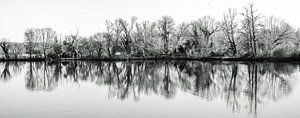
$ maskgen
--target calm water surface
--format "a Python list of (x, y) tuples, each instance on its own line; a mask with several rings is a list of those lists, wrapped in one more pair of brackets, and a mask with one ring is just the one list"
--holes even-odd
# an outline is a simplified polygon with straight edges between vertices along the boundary
[(80, 118), (87, 117), (138, 118), (194, 118), (198, 117), (213, 118), (246, 118), (244, 117), (271, 118), (300, 118), (300, 87), (299, 83), (300, 75), (300, 69), (298, 64), (292, 63), (256, 63), (212, 62), (170, 61), (166, 62), (162, 61), (130, 62), (80, 62), (71, 61), (69, 62), (56, 63), (36, 62), (10, 62), (0, 63), (0, 117), (44, 118), (51, 117), (76, 117)]

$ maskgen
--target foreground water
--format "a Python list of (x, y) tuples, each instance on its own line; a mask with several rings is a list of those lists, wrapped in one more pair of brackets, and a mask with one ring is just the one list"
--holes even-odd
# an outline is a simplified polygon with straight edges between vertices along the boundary
[(195, 117), (218, 118), (271, 117), (273, 118), (280, 117), (296, 118), (300, 116), (300, 86), (298, 80), (300, 77), (300, 69), (298, 64), (292, 63), (241, 63), (225, 62), (223, 63), (211, 62), (170, 61), (166, 62), (161, 61), (131, 62), (72, 62), (55, 63), (37, 62), (10, 62), (0, 63), (0, 72), (1, 76), (0, 87), (0, 117), (26, 117), (31, 118), (64, 117), (76, 117), (80, 118), (84, 117), (149, 118), (168, 118), (191, 118)]

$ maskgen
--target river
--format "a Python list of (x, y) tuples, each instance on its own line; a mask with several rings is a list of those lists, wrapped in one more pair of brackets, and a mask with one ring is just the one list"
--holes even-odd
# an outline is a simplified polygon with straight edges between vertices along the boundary
[(297, 118), (300, 114), (300, 87), (298, 79), (300, 78), (300, 71), (299, 64), (295, 63), (274, 63), (234, 62), (210, 62), (188, 61), (130, 61), (108, 62), (78, 61), (69, 61), (60, 63), (38, 62), (0, 62), (0, 117), (44, 118), (51, 117), (74, 117), (83, 118), (81, 117), (130, 118), (194, 118), (198, 117), (213, 118), (244, 118), (248, 117), (263, 118), (267, 117), (274, 118), (279, 118), (283, 117), (292, 118)]

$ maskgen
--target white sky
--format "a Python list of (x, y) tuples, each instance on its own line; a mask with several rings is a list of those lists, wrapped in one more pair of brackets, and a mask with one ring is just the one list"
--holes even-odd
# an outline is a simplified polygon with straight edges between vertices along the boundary
[(163, 15), (167, 15), (172, 16), (177, 24), (181, 22), (188, 22), (192, 20), (195, 20), (205, 15), (209, 15), (219, 20), (225, 10), (231, 7), (236, 8), (239, 12), (243, 12), (243, 6), (247, 5), (249, 2), (253, 2), (260, 13), (266, 16), (273, 15), (286, 20), (287, 22), (296, 27), (300, 27), (300, 0), (284, 0), (279, 1), (271, 0), (181, 0), (174, 1), (176, 0), (0, 0), (0, 38), (8, 38), (12, 41), (22, 42), (24, 39), (24, 32), (26, 28), (31, 28), (51, 27), (59, 33), (66, 35), (79, 29), (79, 34), (83, 36), (91, 35), (97, 32), (104, 31), (105, 28), (104, 23), (106, 19), (124, 18), (128, 19), (132, 16), (138, 16), (138, 21), (147, 20), (154, 21), (158, 19)]

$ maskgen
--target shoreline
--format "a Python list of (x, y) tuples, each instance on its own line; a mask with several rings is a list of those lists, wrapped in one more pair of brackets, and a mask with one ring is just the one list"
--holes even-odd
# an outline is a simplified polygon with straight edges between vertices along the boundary
[(231, 57), (207, 57), (198, 57), (200, 58), (194, 57), (130, 57), (132, 58), (117, 57), (107, 58), (109, 57), (105, 58), (66, 58), (54, 59), (36, 58), (31, 59), (27, 58), (13, 59), (0, 59), (0, 62), (13, 61), (23, 61), (27, 62), (34, 61), (70, 61), (68, 60), (73, 61), (71, 60), (78, 61), (129, 61), (140, 60), (144, 61), (151, 60), (164, 60), (162, 61), (171, 60), (176, 60), (181, 61), (179, 60), (186, 61), (235, 61), (254, 62), (300, 62), (300, 57), (259, 57), (255, 58)]

